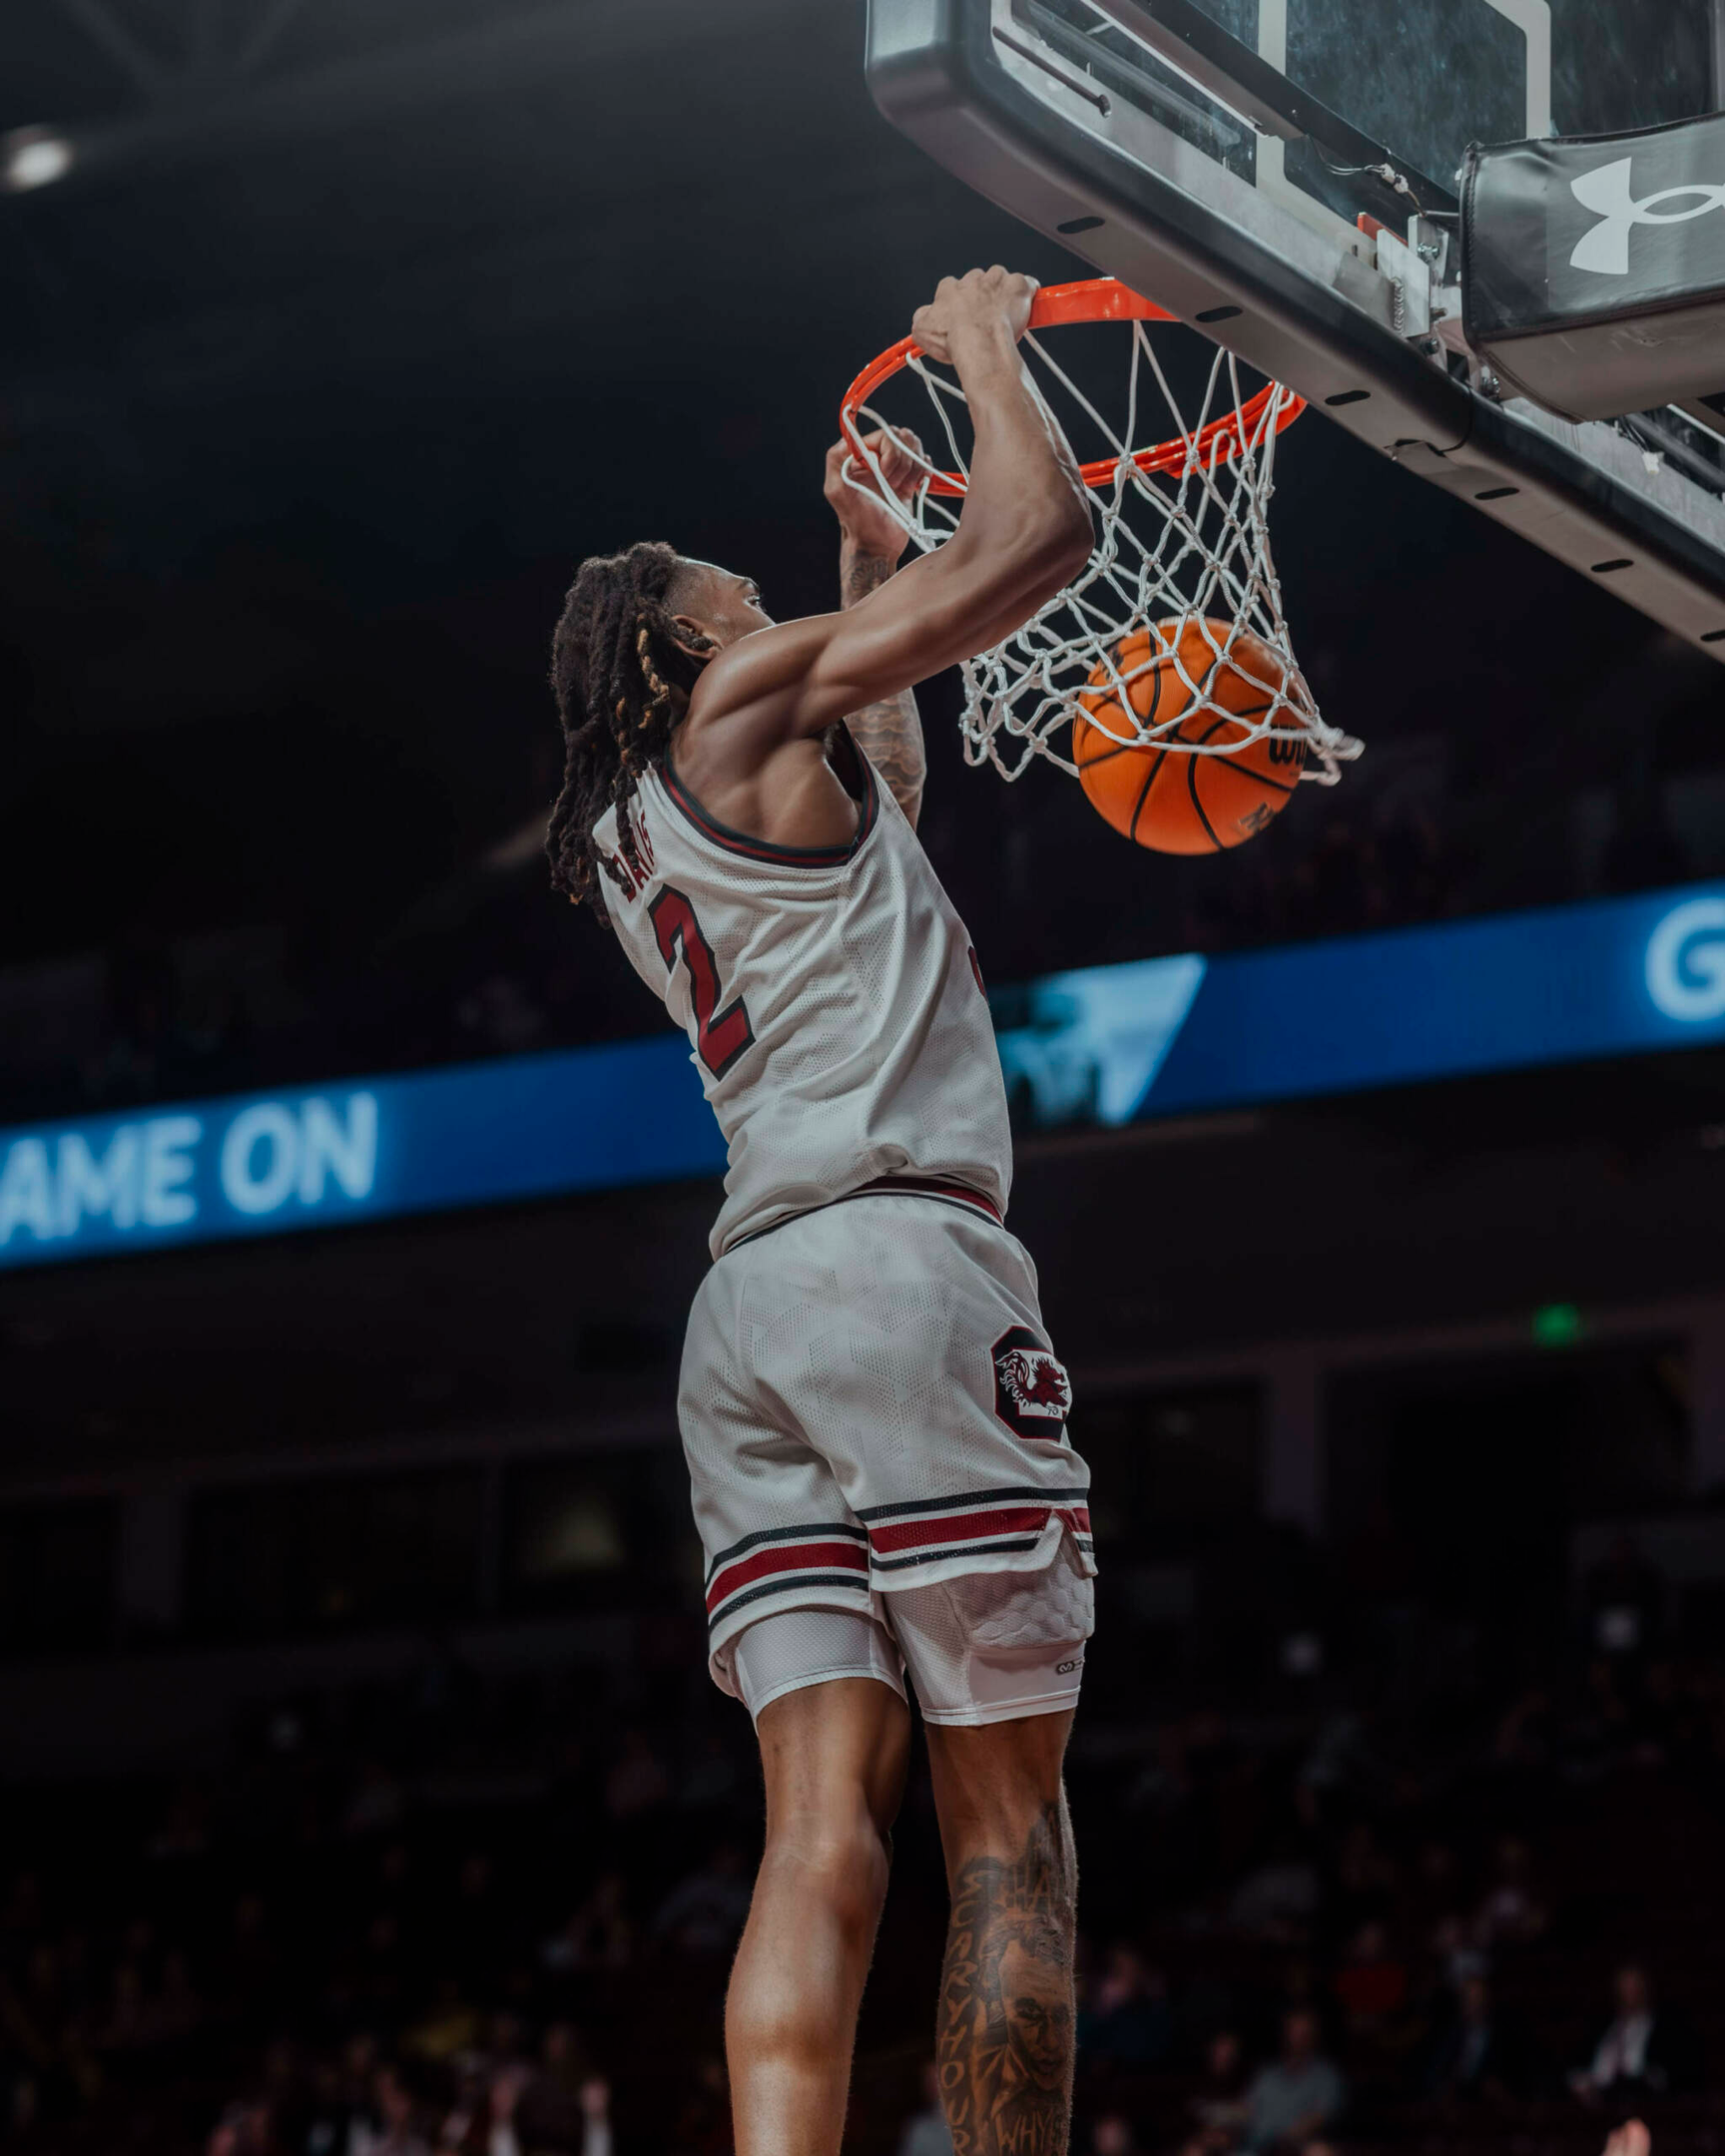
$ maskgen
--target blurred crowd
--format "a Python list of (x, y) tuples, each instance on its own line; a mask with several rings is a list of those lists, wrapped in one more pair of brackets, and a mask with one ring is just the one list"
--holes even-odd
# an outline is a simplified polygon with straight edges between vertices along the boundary
[(1226, 863), (1226, 872), (1182, 893), (1176, 947), (1209, 951), (1362, 932), (1440, 919), (1461, 908), (1464, 866), (1453, 837), (1434, 814), (1409, 810), (1379, 826), (1335, 814), (1323, 820), (1314, 841), (1304, 848), (1246, 850)]
[[(20, 2156), (722, 2156), (731, 2147), (720, 2022), (726, 1966), (747, 1911), (760, 1798), (747, 1718), (667, 1654), (663, 1616), (642, 1615), (633, 1663), (484, 1681), (443, 1642), (407, 1688), (365, 1686), (280, 1703), (236, 1736), (230, 1756), (174, 1786), (126, 1781), (8, 1792), (0, 1803), (12, 1876), (0, 1892), (0, 2115)], [(1725, 1901), (1725, 1677), (1706, 1656), (1685, 1661), (1621, 1621), (1621, 1594), (1593, 1613), (1592, 1634), (1537, 1683), (1461, 1685), (1439, 1668), (1410, 1693), (1359, 1658), (1280, 1654), (1258, 1682), (1207, 1697), (1153, 1672), (1127, 1618), (1101, 1634), (1069, 1779), (1083, 1864), (1077, 2134), (1079, 2156), (1322, 2156), (1329, 2148), (1596, 2152), (1606, 2124), (1633, 2108), (1651, 2117), (1663, 2152), (1713, 2148), (1725, 2120), (1706, 2087), (1725, 2027), (1717, 1910)], [(896, 1839), (893, 1885), (861, 2040), (852, 2146), (864, 2156), (947, 2156), (926, 2059), (945, 1908), (927, 1780), (916, 1772)]]
[[(534, 824), (403, 911), (342, 920), (311, 910), (291, 923), (175, 938), (134, 922), (108, 950), (0, 975), (0, 1122), (524, 1052), (642, 1034), (655, 1022), (638, 983), (607, 934), (548, 899)], [(1300, 829), (1220, 858), (1162, 861), (1147, 882), (1141, 855), (1111, 842), (1087, 860), (1083, 879), (1048, 876), (1049, 855), (1085, 839), (1090, 811), (1079, 797), (1044, 796), (1024, 806), (1008, 796), (980, 888), (967, 853), (985, 833), (947, 802), (934, 807), (924, 831), (937, 863), (979, 913), (973, 923), (994, 980), (1007, 983), (1078, 965), (1340, 935), (1680, 880), (1701, 870), (1658, 818), (1623, 829), (1582, 874), (1561, 864), (1517, 877), (1530, 847), (1484, 844), (1435, 799), (1304, 814)]]
[[(520, 846), (476, 870), (381, 932), (310, 916), (293, 928), (178, 941), (134, 926), (104, 954), (0, 981), (0, 1120), (12, 1120), (561, 1047), (651, 1031), (653, 1011), (610, 940), (548, 899), (536, 850)], [(1112, 862), (1122, 904), (1101, 909), (1130, 932), (1119, 950), (1096, 943), (1097, 891), (1089, 892), (1085, 923), (1066, 938), (1031, 864), (1000, 892), (1001, 916), (990, 923), (991, 973), (1001, 980), (1093, 960), (1291, 940), (1438, 917), (1453, 908), (1451, 862), (1433, 820), (1404, 816), (1381, 831), (1334, 818), (1312, 847), (1231, 856), (1222, 874), (1191, 876), (1176, 862), (1146, 906), (1131, 854)]]

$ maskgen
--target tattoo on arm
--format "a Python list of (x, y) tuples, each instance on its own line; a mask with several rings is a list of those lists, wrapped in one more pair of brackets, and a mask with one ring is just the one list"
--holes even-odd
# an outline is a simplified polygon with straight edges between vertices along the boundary
[(940, 2089), (957, 2156), (1065, 2156), (1070, 2123), (1074, 2042), (1073, 1958), (1076, 1869), (1064, 1802), (1046, 1807), (1016, 1861), (978, 1857), (961, 1868), (955, 1881), (939, 2005), (936, 2046)]
[[(924, 742), (913, 691), (905, 690), (895, 697), (868, 705), (848, 718), (852, 735), (890, 790), (913, 827), (918, 819), (925, 778)], [(841, 579), (843, 606), (850, 608), (885, 582), (893, 572), (895, 564), (861, 553), (848, 541), (842, 550)]]

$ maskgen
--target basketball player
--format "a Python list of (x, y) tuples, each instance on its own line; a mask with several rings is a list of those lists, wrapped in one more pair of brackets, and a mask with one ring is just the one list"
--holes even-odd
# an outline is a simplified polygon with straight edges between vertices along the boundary
[[(776, 626), (751, 579), (649, 543), (581, 566), (555, 637), (553, 674), (568, 763), (547, 841), (557, 887), (603, 905), (632, 962), (684, 1028), (730, 1150), (726, 1194), (684, 1348), (679, 1412), (707, 1565), (711, 1672), (755, 1717), (767, 1791), (766, 1852), (730, 1986), (726, 2028), (739, 2156), (836, 2156), (844, 2127), (852, 2048), (907, 1760), (906, 1666), (925, 1725), (952, 1903), (936, 2035), (941, 2089), (959, 2156), (1058, 2156), (1067, 2144), (1072, 2063), (1075, 1865), (1060, 1776), (1094, 1604), (1086, 1470), (1064, 1432), (1069, 1386), (1041, 1324), (1033, 1266), (1003, 1224), (1012, 1161), (1003, 1088), (975, 952), (915, 837), (924, 756), (910, 685), (1001, 640), (1074, 577), (1092, 545), (1087, 501), (1068, 447), (1029, 389), (1016, 349), (1036, 286), (998, 268), (943, 281), (912, 323), (921, 347), (956, 368), (974, 423), (974, 463), (960, 523), (949, 543), (894, 575), (904, 536), (885, 508), (845, 483), (843, 444), (829, 456), (827, 492), (842, 520), (843, 611)], [(885, 436), (874, 444), (901, 495), (915, 483), (909, 455)]]

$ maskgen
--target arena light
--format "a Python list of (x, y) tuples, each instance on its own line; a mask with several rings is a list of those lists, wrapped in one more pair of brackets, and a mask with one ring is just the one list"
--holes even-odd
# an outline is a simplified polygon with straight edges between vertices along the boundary
[(68, 138), (46, 127), (25, 127), (11, 131), (0, 139), (0, 187), (11, 193), (23, 193), (50, 186), (65, 178), (75, 163), (75, 150)]
[(1534, 1313), (1531, 1323), (1532, 1336), (1536, 1344), (1545, 1348), (1564, 1348), (1575, 1344), (1583, 1337), (1584, 1325), (1580, 1311), (1572, 1304), (1552, 1304), (1541, 1308)]

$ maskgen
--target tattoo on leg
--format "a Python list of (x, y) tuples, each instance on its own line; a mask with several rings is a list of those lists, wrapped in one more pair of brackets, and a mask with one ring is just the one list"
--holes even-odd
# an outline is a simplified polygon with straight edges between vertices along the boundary
[(1015, 1862), (980, 1857), (965, 1865), (956, 1877), (942, 1979), (937, 2036), (938, 2078), (957, 2156), (1064, 2156), (1069, 2131), (1074, 2035), (1073, 1963), (1075, 1865), (1063, 1803), (1046, 1807)]

